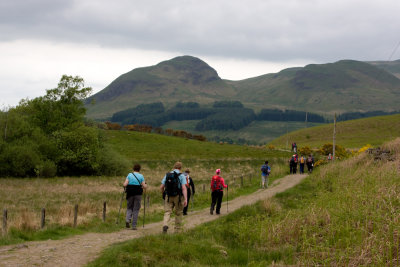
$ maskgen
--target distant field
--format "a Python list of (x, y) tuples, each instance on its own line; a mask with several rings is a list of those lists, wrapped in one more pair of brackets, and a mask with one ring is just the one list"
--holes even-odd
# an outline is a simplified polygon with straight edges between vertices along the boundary
[[(306, 126), (304, 122), (285, 122), (263, 121), (254, 121), (249, 125), (237, 131), (205, 131), (199, 132), (194, 130), (198, 120), (191, 120), (189, 121), (171, 121), (163, 125), (163, 129), (169, 128), (183, 130), (193, 133), (197, 134), (201, 134), (207, 137), (207, 138), (211, 138), (215, 136), (219, 136), (221, 138), (230, 138), (235, 141), (241, 138), (250, 141), (254, 142), (256, 144), (265, 144), (270, 142), (276, 138), (287, 133), (300, 129), (305, 128)], [(321, 125), (317, 123), (308, 123), (307, 127), (311, 127)]]
[[(387, 141), (392, 140), (400, 136), (400, 114), (383, 116), (341, 122), (337, 123), (336, 134), (336, 143), (347, 148), (359, 148), (367, 144), (378, 146)], [(286, 143), (296, 142), (300, 147), (306, 145), (314, 148), (319, 147), (326, 143), (332, 143), (333, 137), (333, 124), (328, 124), (311, 128), (303, 129), (292, 132), (287, 135), (282, 136), (271, 142), (271, 144), (277, 147), (282, 148), (286, 147)]]
[(277, 157), (285, 156), (285, 153), (276, 151), (272, 152), (262, 148), (224, 144), (217, 144), (213, 142), (204, 142), (176, 137), (172, 137), (161, 135), (136, 132), (130, 131), (105, 131), (107, 143), (111, 144), (116, 151), (131, 160), (167, 160), (200, 159), (224, 159), (231, 158), (235, 159), (246, 158), (263, 158), (272, 156)]

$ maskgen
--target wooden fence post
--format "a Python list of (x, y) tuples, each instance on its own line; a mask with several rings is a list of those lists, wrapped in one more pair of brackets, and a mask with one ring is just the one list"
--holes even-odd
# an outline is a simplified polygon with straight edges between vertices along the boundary
[(3, 212), (3, 235), (6, 235), (7, 233), (7, 221), (8, 213), (7, 209), (4, 209)]
[(107, 221), (106, 220), (106, 201), (104, 201), (103, 206), (103, 222)]
[(205, 184), (203, 184), (203, 194), (205, 191)]
[(244, 184), (243, 178), (243, 174), (241, 177), (241, 187), (243, 187), (243, 182)]
[(77, 225), (78, 210), (78, 204), (75, 204), (74, 211), (74, 227), (78, 226)]
[(41, 211), (41, 228), (42, 230), (45, 226), (45, 217), (46, 211), (45, 213), (45, 208), (42, 208)]

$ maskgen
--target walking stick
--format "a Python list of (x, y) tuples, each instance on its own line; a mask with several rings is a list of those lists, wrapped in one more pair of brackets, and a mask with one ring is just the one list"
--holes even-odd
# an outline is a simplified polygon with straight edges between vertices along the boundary
[(144, 227), (145, 221), (146, 207), (146, 194), (143, 194), (144, 198), (144, 209), (143, 224), (143, 229)]
[(125, 186), (124, 189), (121, 195), (121, 199), (120, 204), (118, 215), (116, 222), (116, 224), (119, 224), (120, 217), (120, 213), (122, 206), (123, 197), (126, 189), (125, 190)]
[(227, 184), (227, 214), (228, 212), (228, 197), (229, 187)]

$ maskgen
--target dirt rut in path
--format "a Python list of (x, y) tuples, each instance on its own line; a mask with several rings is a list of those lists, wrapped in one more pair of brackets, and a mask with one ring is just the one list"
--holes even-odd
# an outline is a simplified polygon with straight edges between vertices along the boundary
[[(162, 222), (147, 224), (144, 228), (139, 227), (137, 231), (127, 230), (122, 230), (118, 232), (108, 233), (91, 233), (75, 236), (60, 240), (54, 240), (27, 242), (22, 244), (9, 246), (0, 247), (0, 266), (66, 266), (70, 267), (77, 266), (82, 266), (94, 259), (99, 255), (101, 251), (111, 244), (145, 236), (146, 235), (161, 233), (162, 227)], [(267, 189), (261, 189), (250, 195), (239, 197), (229, 202), (228, 208), (230, 212), (234, 211), (243, 206), (252, 204), (263, 199), (269, 198), (276, 194), (284, 191), (298, 184), (306, 175), (298, 175), (289, 175), (274, 182), (272, 186)], [(221, 215), (210, 215), (208, 209), (192, 212), (187, 216), (184, 217), (184, 229), (190, 229), (200, 224), (214, 220), (227, 213), (226, 202), (224, 202), (221, 208)]]

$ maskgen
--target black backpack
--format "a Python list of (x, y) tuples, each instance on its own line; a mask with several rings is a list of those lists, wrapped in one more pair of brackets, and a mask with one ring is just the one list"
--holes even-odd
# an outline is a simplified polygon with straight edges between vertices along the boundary
[(181, 183), (179, 177), (180, 173), (172, 172), (173, 173), (170, 172), (166, 174), (165, 187), (165, 192), (167, 196), (173, 196), (182, 195), (182, 191), (180, 185)]

